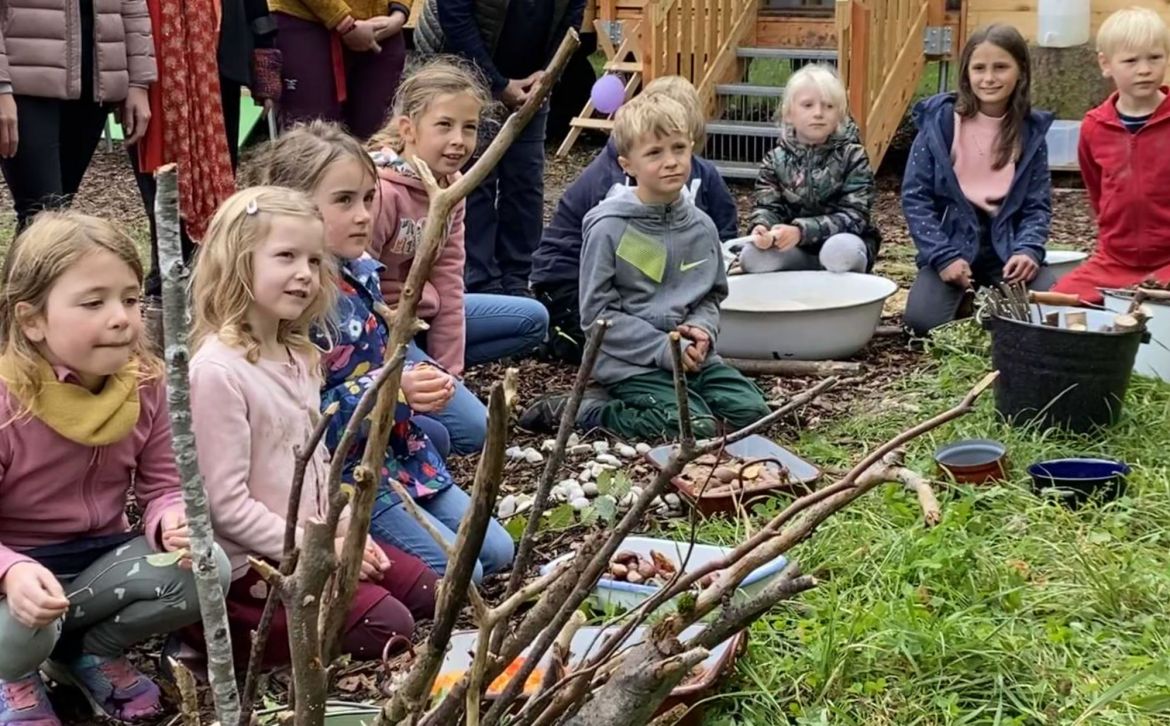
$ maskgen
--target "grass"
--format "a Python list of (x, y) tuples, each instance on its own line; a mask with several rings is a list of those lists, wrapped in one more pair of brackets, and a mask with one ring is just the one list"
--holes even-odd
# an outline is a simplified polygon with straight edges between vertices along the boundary
[[(1006, 443), (1011, 457), (1011, 482), (995, 487), (950, 487), (940, 490), (945, 520), (933, 530), (924, 530), (914, 496), (891, 487), (873, 493), (821, 527), (814, 537), (790, 553), (823, 582), (790, 606), (775, 610), (752, 628), (749, 650), (724, 692), (709, 699), (706, 723), (716, 726), (754, 724), (1164, 724), (1170, 709), (1170, 676), (1165, 667), (1170, 635), (1170, 556), (1170, 453), (1164, 439), (1170, 427), (1170, 385), (1134, 378), (1121, 423), (1096, 437), (1078, 437), (1010, 428), (996, 417), (990, 392), (975, 413), (918, 441), (909, 451), (908, 463), (921, 472), (933, 472), (931, 453), (937, 445), (959, 437), (990, 436)], [(929, 366), (908, 375), (878, 403), (789, 444), (802, 455), (825, 466), (844, 466), (866, 448), (957, 402), (987, 368), (987, 339), (975, 326), (960, 325), (941, 333)], [(1037, 459), (1082, 454), (1121, 458), (1135, 466), (1126, 498), (1074, 512), (1031, 495), (1024, 468)], [(713, 520), (702, 527), (701, 542), (728, 543), (742, 537), (742, 526)], [(774, 503), (757, 509), (757, 520), (779, 509)]]

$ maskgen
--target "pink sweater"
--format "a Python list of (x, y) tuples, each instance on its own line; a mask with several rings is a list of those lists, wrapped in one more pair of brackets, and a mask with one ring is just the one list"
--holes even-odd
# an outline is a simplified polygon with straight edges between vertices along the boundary
[(954, 170), (965, 197), (974, 205), (994, 215), (1010, 190), (1015, 171), (1015, 162), (1010, 162), (1001, 169), (995, 170), (993, 166), (1003, 119), (977, 113), (972, 119), (964, 119), (955, 114), (955, 133), (951, 151)]
[[(0, 580), (15, 563), (33, 561), (20, 551), (79, 538), (102, 536), (127, 531), (129, 526), (125, 511), (128, 490), (132, 481), (136, 500), (143, 509), (142, 528), (152, 547), (162, 550), (159, 539), (162, 515), (169, 509), (183, 509), (178, 473), (171, 448), (171, 432), (164, 381), (160, 379), (139, 387), (139, 418), (130, 436), (112, 445), (96, 447), (84, 445), (63, 437), (37, 418), (29, 416), (12, 420), (20, 408), (0, 381), (0, 436)], [(68, 371), (58, 371), (60, 380), (69, 380)]]
[[(380, 167), (380, 193), (375, 196), (374, 225), (371, 246), (371, 254), (384, 265), (380, 286), (387, 305), (396, 306), (417, 248), (421, 244), (428, 208), (427, 191), (420, 180), (389, 167)], [(461, 200), (452, 212), (446, 241), (423, 289), (417, 315), (431, 325), (427, 335), (427, 353), (449, 372), (457, 376), (462, 374), (464, 363), (465, 337), (464, 289), (463, 273), (465, 260), (464, 223), (465, 204)]]
[[(293, 448), (307, 442), (318, 415), (320, 379), (303, 356), (296, 355), (287, 363), (262, 360), (254, 364), (246, 360), (243, 349), (228, 346), (217, 338), (208, 338), (191, 359), (190, 371), (192, 416), (200, 470), (206, 487), (216, 538), (232, 561), (233, 580), (245, 574), (249, 555), (281, 561), (287, 509), (295, 461)], [(325, 518), (328, 463), (325, 447), (319, 444), (306, 470), (298, 522)], [(304, 533), (298, 526), (297, 543)]]

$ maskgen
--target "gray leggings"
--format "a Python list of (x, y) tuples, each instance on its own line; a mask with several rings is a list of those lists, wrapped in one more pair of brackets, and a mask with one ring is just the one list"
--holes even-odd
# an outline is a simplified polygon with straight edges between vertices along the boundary
[(868, 250), (863, 240), (853, 233), (840, 233), (831, 236), (823, 244), (818, 254), (812, 254), (798, 247), (782, 251), (775, 249), (761, 250), (749, 241), (740, 252), (740, 265), (745, 273), (762, 273), (779, 271), (826, 270), (834, 272), (866, 272), (868, 265)]
[[(169, 633), (198, 621), (200, 616), (193, 573), (174, 564), (158, 566), (149, 563), (146, 557), (155, 553), (144, 537), (138, 537), (111, 550), (70, 581), (62, 583), (71, 605), (64, 617), (41, 629), (28, 628), (11, 616), (6, 598), (0, 599), (0, 680), (15, 680), (33, 672), (53, 654), (59, 643), (72, 654), (82, 652), (111, 657), (120, 656), (131, 646), (154, 636)], [(218, 545), (215, 549), (221, 582), (226, 592), (230, 582), (230, 562)]]

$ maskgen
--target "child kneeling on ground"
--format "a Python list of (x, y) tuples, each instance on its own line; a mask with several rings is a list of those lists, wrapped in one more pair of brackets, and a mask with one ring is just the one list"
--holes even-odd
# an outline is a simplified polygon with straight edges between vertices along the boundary
[(1026, 41), (1014, 27), (996, 24), (973, 31), (960, 56), (959, 93), (940, 94), (919, 102), (912, 113), (918, 130), (904, 174), (901, 203), (917, 252), (918, 273), (907, 300), (904, 322), (916, 335), (924, 335), (936, 327), (969, 313), (975, 287), (1003, 282), (1026, 284), (1032, 290), (1048, 290), (1055, 278), (1043, 263), (1051, 221), (1051, 185), (1046, 138), (1053, 114), (1032, 109), (1030, 98), (1030, 56)]
[[(37, 668), (59, 682), (79, 686), (94, 707), (108, 718), (127, 722), (161, 717), (160, 689), (126, 659), (125, 650), (152, 637), (173, 632), (200, 619), (194, 575), (176, 556), (159, 560), (153, 554), (188, 548), (189, 534), (172, 447), (163, 367), (144, 341), (141, 308), (142, 266), (133, 242), (105, 220), (70, 212), (40, 214), (15, 243), (8, 256), (0, 314), (0, 607), (0, 724), (59, 726)], [(130, 487), (142, 512), (140, 533), (129, 528), (124, 508)], [(216, 547), (220, 576), (226, 586), (229, 568), (223, 552)]]
[[(580, 278), (581, 328), (588, 329), (598, 320), (610, 321), (592, 376), (606, 388), (612, 400), (586, 399), (577, 421), (586, 428), (601, 426), (629, 440), (675, 435), (679, 426), (679, 412), (673, 384), (670, 332), (682, 335), (682, 358), (689, 384), (689, 406), (696, 436), (714, 436), (717, 418), (738, 427), (769, 414), (763, 395), (753, 382), (720, 361), (714, 351), (719, 325), (719, 305), (729, 292), (722, 252), (714, 222), (681, 193), (690, 173), (692, 143), (686, 110), (675, 100), (656, 94), (636, 98), (618, 112), (613, 133), (621, 165), (638, 186), (618, 189), (585, 217)], [(559, 395), (543, 398), (521, 416), (520, 425), (533, 431), (552, 430), (558, 424), (566, 396)]]
[(1088, 261), (1054, 285), (1054, 291), (1077, 294), (1084, 302), (1099, 303), (1103, 298), (1099, 288), (1124, 288), (1152, 278), (1162, 283), (1170, 282), (1170, 145), (1170, 89), (1163, 85), (1170, 44), (1170, 32), (1158, 12), (1145, 8), (1131, 8), (1114, 12), (1101, 26), (1097, 38), (1099, 60), (1104, 74), (1113, 80), (1118, 90), (1101, 105), (1088, 113), (1081, 127), (1078, 152), (1080, 168), (1099, 229), (1097, 248)]
[(864, 147), (850, 131), (853, 127), (846, 115), (846, 91), (835, 71), (821, 65), (808, 65), (796, 72), (787, 83), (781, 107), (781, 140), (762, 162), (754, 194), (754, 210), (750, 218), (752, 244), (744, 245), (739, 262), (745, 274), (787, 270), (828, 270), (834, 272), (866, 272), (874, 267), (881, 239), (870, 218), (875, 181)]

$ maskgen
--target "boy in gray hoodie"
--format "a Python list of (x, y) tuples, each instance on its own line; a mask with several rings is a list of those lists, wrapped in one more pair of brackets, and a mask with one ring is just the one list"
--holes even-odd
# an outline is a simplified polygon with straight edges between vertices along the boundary
[[(719, 305), (729, 292), (718, 233), (713, 221), (685, 197), (682, 190), (690, 174), (692, 143), (686, 110), (676, 101), (658, 94), (637, 97), (618, 111), (613, 136), (623, 170), (637, 181), (637, 187), (619, 188), (584, 217), (579, 296), (582, 328), (587, 329), (600, 318), (610, 321), (592, 377), (607, 389), (609, 400), (585, 399), (576, 423), (583, 428), (602, 427), (627, 439), (653, 438), (677, 434), (679, 413), (673, 385), (670, 332), (682, 335), (683, 363), (688, 376), (689, 402), (696, 437), (714, 436), (718, 419), (740, 428), (770, 413), (762, 393), (753, 382), (720, 361), (714, 349), (719, 327)], [(562, 393), (543, 398), (521, 416), (520, 425), (533, 431), (551, 431), (557, 426), (566, 398)]]

